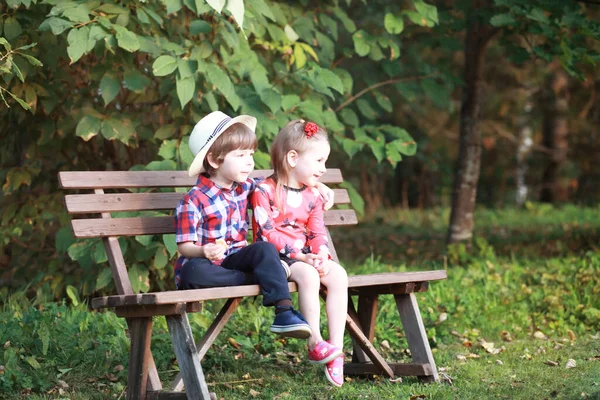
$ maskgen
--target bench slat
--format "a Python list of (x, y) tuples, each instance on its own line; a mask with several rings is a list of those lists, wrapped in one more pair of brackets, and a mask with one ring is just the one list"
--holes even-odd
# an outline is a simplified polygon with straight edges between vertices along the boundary
[[(151, 234), (161, 234), (174, 233), (174, 216), (160, 216), (158, 217), (138, 217), (122, 218), (100, 219), (86, 219), (72, 220), (71, 223), (75, 238), (88, 238), (112, 236), (131, 236)], [(329, 210), (325, 212), (325, 223), (329, 226), (335, 226), (352, 225), (357, 224), (357, 218), (354, 210)]]
[[(243, 286), (227, 287), (161, 292), (131, 295), (119, 295), (96, 298), (92, 299), (92, 308), (117, 307), (128, 305), (144, 305), (167, 304), (231, 298), (260, 295), (259, 285), (245, 285)], [(349, 289), (371, 285), (387, 285), (440, 280), (447, 279), (446, 270), (434, 270), (432, 271), (398, 272), (349, 276)], [(288, 286), (291, 292), (297, 292), (297, 287), (295, 283), (289, 282)]]
[[(65, 200), (68, 212), (73, 214), (115, 212), (176, 209), (175, 208), (185, 193), (170, 192), (166, 193), (128, 193), (106, 194), (88, 194), (66, 195)], [(333, 189), (335, 196), (335, 204), (349, 204), (350, 200), (349, 195), (346, 189)]]
[[(61, 187), (67, 189), (124, 188), (180, 187), (190, 187), (194, 186), (197, 180), (195, 177), (189, 177), (186, 171), (61, 171), (58, 175)], [(325, 184), (338, 184), (343, 182), (341, 171), (338, 169), (329, 169), (319, 180)], [(272, 174), (273, 170), (254, 170), (251, 175), (253, 177), (267, 177)]]

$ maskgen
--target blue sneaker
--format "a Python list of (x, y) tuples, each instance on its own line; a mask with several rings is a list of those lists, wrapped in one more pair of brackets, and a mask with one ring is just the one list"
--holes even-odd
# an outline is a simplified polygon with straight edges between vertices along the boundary
[(273, 323), (270, 327), (270, 331), (278, 334), (281, 336), (305, 339), (312, 335), (312, 330), (302, 315), (292, 307), (282, 307), (287, 309), (286, 310), (276, 315)]

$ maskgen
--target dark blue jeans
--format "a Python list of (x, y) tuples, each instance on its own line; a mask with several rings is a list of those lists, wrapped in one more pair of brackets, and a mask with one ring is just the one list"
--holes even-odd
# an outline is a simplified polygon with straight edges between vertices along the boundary
[(267, 242), (256, 242), (226, 257), (220, 266), (216, 265), (206, 258), (194, 258), (187, 261), (181, 268), (179, 289), (191, 289), (256, 284), (260, 286), (263, 297), (263, 305), (268, 306), (273, 305), (277, 300), (291, 299), (285, 272), (281, 265), (279, 255), (274, 245)]

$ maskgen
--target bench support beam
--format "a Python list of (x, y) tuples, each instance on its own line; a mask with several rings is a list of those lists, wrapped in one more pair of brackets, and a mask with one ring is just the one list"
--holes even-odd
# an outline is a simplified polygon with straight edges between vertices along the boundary
[(166, 316), (167, 323), (172, 339), (173, 348), (180, 368), (188, 399), (210, 400), (209, 392), (205, 380), (197, 350), (192, 333), (187, 314)]
[(154, 365), (150, 349), (152, 326), (152, 318), (147, 317), (145, 318), (132, 318), (128, 320), (130, 333), (131, 343), (129, 359), (127, 398), (129, 400), (145, 400), (149, 375), (149, 371)]
[(417, 300), (413, 292), (408, 294), (400, 294), (394, 295), (398, 311), (400, 316), (407, 341), (412, 357), (413, 363), (429, 364), (431, 371), (431, 375), (419, 376), (422, 380), (439, 382), (439, 377), (432, 353), (429, 344), (425, 329), (418, 306)]
[[(370, 342), (372, 343), (375, 337), (375, 328), (378, 300), (378, 295), (360, 295), (358, 299), (358, 323), (363, 332)], [(354, 344), (352, 362), (363, 363), (370, 362), (370, 360), (358, 345)]]

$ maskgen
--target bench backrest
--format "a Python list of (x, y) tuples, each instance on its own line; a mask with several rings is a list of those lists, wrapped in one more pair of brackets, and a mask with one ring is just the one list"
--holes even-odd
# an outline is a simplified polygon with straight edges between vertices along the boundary
[[(90, 191), (83, 194), (69, 194), (64, 197), (68, 213), (82, 218), (72, 219), (71, 224), (74, 236), (78, 238), (102, 238), (111, 268), (113, 278), (118, 294), (134, 294), (118, 240), (119, 236), (131, 236), (175, 233), (173, 211), (182, 197), (196, 182), (196, 178), (190, 178), (185, 171), (84, 171), (68, 172), (64, 171), (59, 173), (59, 181), (62, 189)], [(356, 213), (350, 209), (333, 209), (325, 212), (325, 222), (327, 226), (353, 225), (357, 223)], [(329, 169), (321, 178), (321, 182), (329, 186), (343, 182), (341, 171), (337, 169)], [(348, 192), (344, 189), (334, 189), (336, 205), (350, 203)], [(163, 211), (162, 215), (123, 217), (113, 213), (126, 212), (150, 212)], [(272, 174), (272, 170), (257, 170), (252, 173), (252, 177), (266, 177)], [(338, 261), (334, 245), (329, 237), (329, 243), (333, 258)]]

